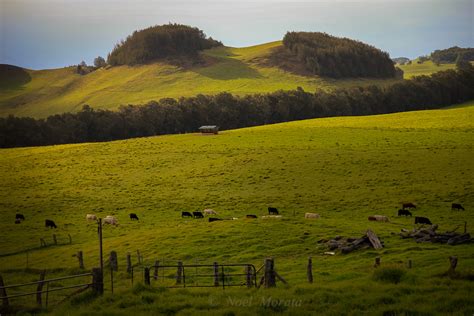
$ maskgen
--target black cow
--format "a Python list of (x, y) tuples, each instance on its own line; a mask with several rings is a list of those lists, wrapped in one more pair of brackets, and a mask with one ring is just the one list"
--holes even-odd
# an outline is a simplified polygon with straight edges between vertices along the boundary
[(209, 222), (220, 221), (223, 219), (210, 217), (208, 219)]
[(252, 219), (256, 219), (258, 217), (255, 215), (249, 214), (251, 215), (246, 215), (246, 218)]
[(402, 206), (403, 209), (408, 209), (412, 208), (416, 209), (416, 205), (410, 202), (406, 203), (403, 203)]
[(203, 216), (202, 212), (198, 211), (197, 211), (193, 212), (194, 219), (195, 218), (204, 218), (204, 214)]
[(134, 213), (130, 213), (129, 216), (131, 220), (135, 220), (133, 219), (138, 220), (139, 220), (138, 216)]
[(465, 210), (464, 208), (461, 204), (457, 203), (452, 203), (452, 208), (450, 209), (455, 210), (455, 209), (459, 210)]
[(398, 212), (398, 216), (412, 216), (412, 213), (410, 211), (403, 209), (399, 209)]
[(19, 218), (15, 219), (15, 224), (20, 224), (21, 223), (21, 219), (17, 219)]
[(193, 217), (193, 216), (190, 212), (184, 211), (182, 213), (182, 218), (185, 217)]
[(24, 215), (23, 215), (19, 213), (17, 213), (15, 217), (15, 219), (21, 220), (25, 220), (25, 219)]
[(424, 217), (415, 217), (415, 224), (425, 224), (432, 225), (431, 221), (428, 218)]
[(45, 227), (53, 228), (57, 228), (57, 227), (53, 220), (46, 219), (45, 222)]
[(272, 207), (268, 207), (268, 211), (269, 215), (279, 215), (279, 213), (277, 209), (278, 208)]

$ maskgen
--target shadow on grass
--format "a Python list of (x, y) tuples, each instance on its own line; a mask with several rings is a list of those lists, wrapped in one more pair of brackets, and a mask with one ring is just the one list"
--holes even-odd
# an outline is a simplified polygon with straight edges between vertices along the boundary
[(19, 90), (32, 79), (30, 75), (25, 69), (12, 65), (0, 64), (0, 90)]

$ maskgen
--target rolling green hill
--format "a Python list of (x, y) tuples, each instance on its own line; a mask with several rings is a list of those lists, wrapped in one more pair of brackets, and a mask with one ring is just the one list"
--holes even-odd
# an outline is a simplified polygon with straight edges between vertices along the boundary
[[(263, 62), (273, 48), (281, 46), (281, 42), (273, 42), (261, 45), (243, 48), (220, 47), (204, 51), (203, 56), (206, 61), (205, 65), (179, 67), (161, 62), (139, 66), (121, 66), (98, 70), (83, 76), (75, 73), (75, 67), (35, 71), (26, 69), (31, 81), (16, 81), (12, 84), (6, 80), (0, 80), (0, 117), (10, 114), (40, 118), (59, 113), (79, 111), (85, 103), (97, 109), (117, 109), (120, 105), (133, 104), (141, 104), (151, 100), (156, 100), (167, 97), (177, 98), (202, 94), (214, 94), (224, 91), (239, 95), (270, 92), (282, 89), (286, 90), (295, 89), (299, 86), (307, 91), (324, 90), (357, 85), (378, 84), (389, 84), (396, 81), (394, 79), (386, 80), (356, 79), (352, 80), (336, 80), (303, 76), (287, 72), (275, 67), (268, 66)], [(411, 65), (402, 67), (407, 77), (417, 74), (427, 74), (455, 66), (443, 65), (439, 67), (426, 67), (426, 63), (422, 65)]]
[[(84, 250), (86, 269), (97, 265), (98, 253), (96, 225), (85, 221), (86, 213), (118, 216), (120, 226), (104, 228), (104, 247), (106, 255), (112, 250), (118, 251), (120, 271), (116, 277), (115, 292), (93, 302), (86, 296), (56, 308), (55, 314), (158, 314), (268, 314), (276, 311), (294, 315), (355, 313), (432, 315), (437, 314), (472, 314), (474, 250), (472, 244), (452, 246), (401, 239), (397, 234), (402, 228), (413, 229), (413, 218), (397, 217), (396, 212), (402, 201), (412, 201), (418, 205), (414, 215), (428, 217), (444, 232), (465, 224), (471, 232), (474, 222), (473, 144), (474, 136), (474, 102), (455, 108), (364, 117), (342, 117), (308, 120), (227, 131), (215, 136), (192, 134), (154, 137), (112, 142), (0, 150), (0, 272), (7, 284), (38, 279), (35, 270), (24, 270), (28, 248), (29, 267), (53, 269), (48, 277), (76, 272), (77, 260), (72, 254)], [(186, 263), (238, 262), (252, 263), (259, 267), (266, 256), (275, 256), (277, 270), (290, 284), (287, 289), (281, 285), (275, 290), (217, 289), (193, 289), (173, 290), (139, 287), (130, 290), (130, 280), (125, 271), (125, 253), (141, 250), (147, 265), (159, 259), (170, 264), (182, 259)], [(385, 243), (385, 249), (359, 251), (346, 255), (324, 256), (327, 249), (317, 241), (337, 236), (361, 236), (369, 228), (373, 229)], [(213, 207), (223, 218), (236, 217), (240, 219), (212, 223), (202, 220), (181, 219), (180, 212)], [(45, 218), (54, 219), (59, 227), (55, 232), (61, 239), (71, 233), (74, 244), (39, 248), (39, 238), (51, 239), (51, 231), (43, 227)], [(404, 274), (399, 283), (374, 280), (373, 260), (377, 255), (382, 257), (382, 273), (391, 274), (385, 267), (392, 267)], [(282, 219), (244, 220), (246, 214), (264, 215), (268, 205), (277, 207), (283, 215)], [(459, 279), (444, 278), (450, 255), (459, 256)], [(299, 306), (262, 306), (261, 300), (269, 297), (284, 300), (302, 300)], [(307, 256), (313, 256), (315, 283), (309, 286), (305, 280)], [(387, 223), (367, 222), (367, 216), (374, 214), (388, 215), (391, 221)], [(28, 220), (17, 226), (13, 223), (15, 212), (22, 212)], [(321, 213), (321, 219), (311, 221), (304, 219), (304, 212)], [(467, 211), (450, 211), (451, 202), (461, 202)], [(251, 304), (231, 305), (231, 299), (255, 299)], [(127, 218), (130, 212), (137, 213), (141, 220), (132, 222)], [(405, 269), (407, 259), (413, 260), (413, 269)], [(49, 300), (57, 301), (61, 294), (53, 294)], [(135, 282), (142, 277), (137, 272)]]

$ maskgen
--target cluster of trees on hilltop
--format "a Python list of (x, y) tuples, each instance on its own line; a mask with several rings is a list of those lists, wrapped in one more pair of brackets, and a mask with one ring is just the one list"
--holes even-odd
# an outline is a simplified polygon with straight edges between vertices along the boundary
[(339, 38), (331, 36), (325, 33), (313, 32), (289, 32), (284, 36), (283, 43), (284, 47), (288, 50), (296, 57), (298, 61), (304, 64), (307, 70), (314, 74), (324, 76), (336, 78), (357, 77), (369, 77), (384, 78), (396, 76), (396, 70), (392, 61), (387, 53), (364, 43), (346, 38)]
[(130, 105), (121, 107), (118, 111), (95, 110), (86, 105), (80, 112), (49, 116), (45, 119), (22, 118), (11, 116), (0, 119), (0, 147), (10, 147), (105, 141), (163, 134), (194, 132), (202, 125), (218, 125), (223, 129), (229, 129), (312, 118), (334, 116), (378, 114), (413, 110), (437, 108), (474, 99), (474, 67), (469, 64), (465, 68), (435, 73), (431, 76), (422, 76), (397, 83), (387, 87), (372, 86), (337, 90), (333, 92), (324, 92), (308, 93), (299, 88), (292, 91), (279, 91), (267, 94), (258, 94), (240, 97), (225, 93), (212, 96), (200, 95), (193, 97), (174, 99), (164, 99), (141, 106)]
[(436, 50), (430, 54), (430, 59), (435, 63), (453, 63), (463, 61), (474, 61), (474, 48), (462, 48), (455, 46), (450, 48), (442, 50)]
[(142, 30), (136, 31), (125, 40), (116, 45), (114, 49), (108, 55), (107, 63), (112, 66), (119, 65), (128, 65), (143, 64), (161, 58), (184, 55), (191, 56), (196, 56), (198, 51), (222, 45), (222, 43), (206, 36), (203, 31), (197, 28), (178, 24), (166, 24), (168, 25), (155, 26)]

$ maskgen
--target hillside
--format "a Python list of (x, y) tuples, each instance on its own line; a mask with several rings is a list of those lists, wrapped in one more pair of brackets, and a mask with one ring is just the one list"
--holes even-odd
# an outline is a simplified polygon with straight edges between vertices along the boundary
[[(119, 66), (106, 69), (100, 69), (84, 76), (75, 73), (75, 67), (37, 71), (25, 70), (27, 80), (17, 81), (15, 85), (0, 83), (0, 116), (14, 114), (19, 116), (46, 117), (53, 114), (79, 111), (85, 103), (97, 109), (116, 109), (123, 104), (139, 104), (167, 97), (178, 98), (184, 96), (193, 96), (199, 94), (215, 94), (224, 91), (237, 95), (271, 92), (281, 89), (288, 90), (299, 86), (307, 91), (324, 90), (361, 85), (394, 83), (394, 79), (381, 80), (369, 79), (335, 80), (311, 76), (303, 76), (284, 71), (277, 67), (266, 66), (262, 61), (277, 47), (281, 47), (281, 42), (273, 42), (261, 45), (243, 48), (221, 47), (203, 51), (204, 58), (209, 61), (207, 65), (188, 68), (182, 68), (161, 62), (139, 66)], [(420, 74), (429, 74), (455, 65), (443, 65), (439, 67), (420, 68), (419, 65), (402, 65), (406, 77), (411, 77), (413, 73)]]
[[(86, 269), (96, 266), (98, 253), (96, 226), (85, 221), (85, 213), (118, 216), (120, 227), (104, 227), (104, 250), (107, 255), (112, 250), (118, 251), (120, 272), (116, 276), (115, 293), (91, 303), (88, 297), (56, 307), (56, 315), (104, 312), (122, 314), (172, 313), (191, 314), (266, 314), (277, 311), (300, 315), (311, 314), (372, 313), (445, 314), (473, 314), (472, 281), (474, 256), (472, 244), (454, 246), (415, 242), (395, 235), (403, 228), (413, 229), (413, 218), (397, 217), (396, 212), (402, 201), (414, 201), (418, 206), (414, 215), (429, 217), (444, 232), (465, 224), (472, 233), (474, 203), (473, 160), (474, 102), (456, 108), (364, 117), (342, 117), (308, 120), (227, 131), (215, 136), (193, 134), (153, 137), (114, 142), (0, 150), (0, 230), (2, 234), (0, 245), (0, 271), (7, 284), (38, 279), (35, 271), (25, 271), (25, 252), (7, 255), (29, 248), (29, 268), (58, 269), (47, 273), (50, 277), (76, 271), (77, 261), (73, 256), (78, 250), (84, 250)], [(234, 262), (252, 263), (259, 267), (266, 256), (275, 256), (277, 271), (291, 284), (287, 289), (280, 284), (276, 290), (216, 289), (162, 289), (137, 287), (132, 291), (125, 269), (125, 253), (141, 251), (147, 265), (157, 260), (170, 263), (183, 259), (185, 263)], [(339, 235), (349, 237), (362, 235), (369, 228), (373, 229), (385, 243), (383, 251), (363, 250), (346, 255), (324, 256), (325, 247), (316, 242)], [(73, 245), (38, 248), (39, 238), (51, 238), (51, 231), (43, 227), (45, 218), (54, 219), (59, 227), (54, 233), (61, 237), (72, 235)], [(383, 267), (395, 267), (405, 274), (399, 284), (374, 280), (373, 260), (381, 255)], [(205, 220), (181, 219), (180, 212), (213, 207), (223, 218), (238, 217), (238, 220), (209, 223)], [(261, 299), (269, 296), (281, 299), (302, 299), (300, 306), (264, 309), (260, 304)], [(280, 220), (243, 220), (246, 214), (265, 215), (268, 205), (277, 207), (284, 217)], [(441, 276), (447, 269), (449, 255), (458, 255), (460, 278), (452, 279)], [(313, 256), (315, 285), (307, 285), (305, 265), (308, 256)], [(390, 223), (368, 222), (367, 217), (374, 214), (389, 215)], [(255, 304), (233, 306), (227, 297), (238, 299), (255, 298)], [(13, 223), (14, 212), (22, 212), (28, 219), (19, 226)], [(321, 213), (321, 219), (310, 221), (304, 219), (304, 212)], [(461, 202), (467, 211), (450, 211), (451, 202)], [(132, 222), (127, 218), (130, 212), (137, 213), (141, 220)], [(413, 269), (404, 269), (407, 259), (413, 260)], [(50, 302), (58, 301), (62, 294), (51, 294)], [(137, 271), (135, 282), (141, 281), (141, 273)], [(111, 288), (107, 277), (106, 288)]]

